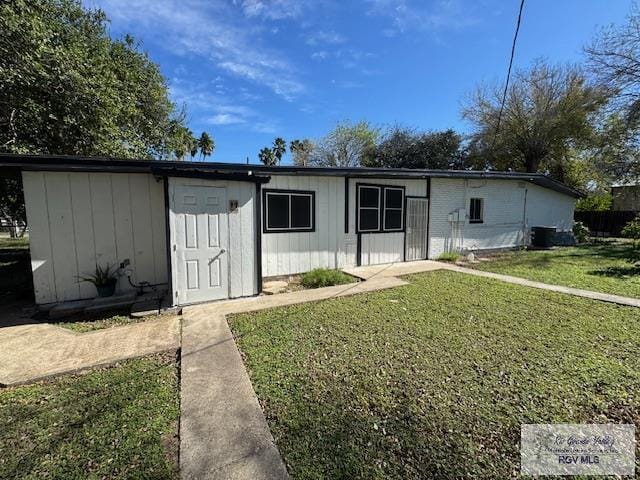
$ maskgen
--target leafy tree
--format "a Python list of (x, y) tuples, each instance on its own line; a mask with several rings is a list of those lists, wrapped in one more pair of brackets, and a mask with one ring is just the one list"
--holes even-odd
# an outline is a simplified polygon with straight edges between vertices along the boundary
[(379, 132), (366, 121), (361, 121), (357, 123), (339, 122), (333, 130), (326, 136), (318, 141), (313, 150), (310, 163), (320, 166), (343, 167), (352, 167), (360, 165), (367, 157), (375, 147)]
[(375, 167), (400, 168), (442, 169), (458, 169), (463, 167), (463, 161), (462, 136), (452, 130), (425, 132), (420, 133), (408, 128), (396, 126), (388, 130), (381, 141), (366, 157), (362, 163), (366, 166)]
[(268, 147), (263, 147), (260, 151), (258, 155), (260, 161), (265, 165), (269, 166), (273, 166), (277, 164), (277, 159), (272, 149)]
[(485, 168), (531, 172), (546, 171), (560, 181), (566, 181), (567, 165), (575, 148), (589, 145), (594, 135), (593, 118), (608, 99), (607, 90), (589, 84), (581, 71), (574, 67), (551, 66), (539, 60), (530, 69), (518, 71), (509, 87), (503, 110), (501, 106), (504, 87), (497, 85), (492, 88), (478, 88), (463, 110), (463, 116), (476, 126), (470, 140), (470, 162), (476, 168)]
[(19, 176), (9, 175), (4, 175), (0, 177), (0, 218), (4, 218), (10, 222), (10, 237), (16, 236), (21, 237), (24, 233), (26, 226), (26, 214), (21, 181)]
[(131, 36), (115, 40), (108, 35), (108, 19), (101, 10), (84, 9), (80, 0), (13, 0), (0, 3), (0, 131), (0, 150), (11, 152), (98, 155), (106, 155), (133, 158), (165, 157), (173, 152), (171, 120), (184, 124), (184, 118), (169, 99), (166, 82), (159, 69), (140, 48)]
[(202, 132), (202, 133), (198, 141), (198, 146), (200, 150), (202, 158), (206, 161), (206, 157), (211, 155), (215, 149), (215, 145), (214, 141), (207, 132)]
[(275, 157), (276, 157), (278, 165), (280, 164), (282, 157), (286, 151), (286, 142), (283, 138), (279, 137), (274, 140), (273, 151)]
[(640, 8), (638, 3), (633, 3), (625, 24), (619, 27), (611, 26), (602, 29), (591, 45), (586, 48), (589, 68), (604, 88), (609, 89), (613, 96), (609, 111), (610, 115), (603, 123), (600, 142), (596, 158), (599, 168), (609, 172), (611, 176), (618, 179), (640, 176)]
[(610, 209), (612, 204), (612, 197), (610, 193), (606, 192), (602, 193), (594, 192), (580, 199), (576, 203), (575, 211), (606, 211)]
[(311, 140), (307, 139), (299, 140), (297, 139), (290, 142), (290, 146), (289, 148), (291, 152), (293, 157), (293, 161), (294, 165), (299, 166), (306, 166), (310, 164), (310, 160), (311, 156), (314, 146)]
[(623, 228), (622, 232), (622, 236), (633, 239), (633, 245), (627, 256), (628, 260), (634, 263), (640, 263), (640, 214), (635, 219), (627, 223), (627, 225)]

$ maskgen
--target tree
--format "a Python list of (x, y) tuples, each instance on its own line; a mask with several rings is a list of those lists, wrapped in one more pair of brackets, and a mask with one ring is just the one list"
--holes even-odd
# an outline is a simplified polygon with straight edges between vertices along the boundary
[(259, 159), (264, 165), (269, 166), (273, 166), (277, 164), (277, 159), (272, 149), (268, 147), (263, 147), (260, 151), (258, 155)]
[(475, 128), (470, 140), (470, 162), (476, 168), (483, 168), (531, 172), (546, 171), (560, 181), (565, 181), (567, 165), (575, 148), (588, 145), (593, 140), (594, 132), (593, 118), (607, 101), (607, 92), (600, 87), (589, 84), (581, 71), (575, 67), (551, 66), (539, 60), (530, 69), (518, 71), (509, 87), (503, 111), (501, 105), (504, 87), (478, 88), (463, 110), (463, 116), (474, 124)]
[(274, 140), (273, 149), (274, 156), (276, 157), (278, 165), (280, 164), (282, 157), (286, 151), (286, 141), (280, 137), (279, 137)]
[(619, 27), (611, 26), (604, 28), (586, 50), (589, 67), (602, 86), (610, 91), (613, 96), (610, 106), (610, 116), (605, 120), (602, 130), (602, 139), (598, 155), (599, 167), (606, 169), (614, 178), (633, 177), (640, 176), (640, 91), (640, 8), (637, 3), (633, 3), (625, 25)]
[(398, 126), (394, 126), (387, 131), (380, 142), (363, 161), (363, 165), (373, 167), (401, 168), (442, 169), (457, 169), (462, 168), (463, 157), (462, 142), (462, 136), (452, 130), (425, 132), (420, 133), (408, 128)]
[(202, 132), (202, 133), (198, 141), (198, 146), (200, 150), (202, 158), (206, 161), (206, 157), (211, 155), (215, 149), (215, 145), (214, 141), (207, 132)]
[(313, 150), (314, 146), (311, 140), (307, 139), (299, 140), (297, 139), (290, 142), (290, 146), (289, 148), (291, 152), (293, 157), (293, 161), (294, 165), (299, 166), (308, 166), (310, 163), (311, 154)]
[(342, 167), (351, 167), (358, 166), (376, 146), (376, 142), (379, 134), (378, 130), (371, 127), (369, 123), (364, 120), (354, 124), (346, 121), (344, 122), (339, 122), (333, 130), (326, 136), (318, 141), (313, 150), (311, 158), (311, 163), (319, 166)]
[(165, 157), (173, 153), (171, 120), (184, 126), (184, 117), (169, 99), (166, 82), (159, 69), (140, 48), (133, 38), (111, 39), (108, 33), (108, 19), (101, 10), (84, 9), (80, 0), (15, 0), (0, 3), (0, 129), (0, 150), (19, 153), (103, 155), (131, 158)]
[(0, 217), (9, 221), (10, 225), (10, 237), (22, 237), (26, 228), (26, 214), (21, 181), (19, 176), (11, 175), (0, 176)]
[(576, 202), (575, 211), (606, 211), (610, 209), (612, 204), (612, 195), (607, 192), (602, 193), (598, 192), (593, 192), (580, 199)]

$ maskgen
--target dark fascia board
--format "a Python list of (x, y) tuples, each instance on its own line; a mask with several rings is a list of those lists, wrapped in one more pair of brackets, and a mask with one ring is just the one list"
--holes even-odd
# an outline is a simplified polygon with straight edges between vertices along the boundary
[[(270, 175), (334, 176), (354, 178), (398, 178), (402, 179), (447, 178), (480, 179), (500, 179), (525, 181), (578, 198), (583, 197), (582, 193), (541, 173), (506, 172), (490, 171), (400, 169), (353, 167), (272, 166), (209, 162), (162, 161), (156, 160), (134, 160), (105, 157), (93, 157), (54, 155), (28, 155), (0, 153), (0, 168), (19, 168), (23, 170), (72, 171), (105, 171), (129, 173), (140, 172), (150, 172), (154, 169), (163, 175), (172, 176), (202, 176), (218, 173), (227, 180), (232, 172), (246, 178), (254, 175), (254, 181), (267, 182)], [(264, 176), (259, 180), (259, 174)]]

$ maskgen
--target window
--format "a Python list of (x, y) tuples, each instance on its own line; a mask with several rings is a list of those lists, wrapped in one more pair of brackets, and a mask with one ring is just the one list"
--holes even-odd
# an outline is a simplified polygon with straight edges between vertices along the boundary
[(358, 231), (363, 232), (376, 232), (380, 230), (380, 198), (381, 188), (379, 187), (365, 186), (358, 185)]
[(392, 187), (361, 184), (357, 186), (357, 198), (358, 202), (357, 213), (357, 231), (363, 233), (373, 233), (403, 231), (404, 205), (404, 187)]
[(384, 216), (383, 227), (384, 231), (402, 231), (403, 227), (403, 222), (404, 190), (401, 188), (396, 188), (384, 187)]
[(281, 232), (291, 232), (314, 231), (315, 227), (315, 193), (303, 191), (264, 190), (264, 207), (263, 211), (264, 223), (264, 233)]
[(483, 208), (484, 200), (481, 198), (470, 198), (470, 204), (469, 223), (483, 223)]

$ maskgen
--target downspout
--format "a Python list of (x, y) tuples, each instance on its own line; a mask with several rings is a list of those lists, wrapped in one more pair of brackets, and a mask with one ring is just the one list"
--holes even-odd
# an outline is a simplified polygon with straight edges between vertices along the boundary
[(523, 213), (522, 226), (522, 248), (526, 247), (527, 243), (527, 238), (526, 240), (527, 232), (527, 198), (528, 190), (525, 186), (524, 195)]

